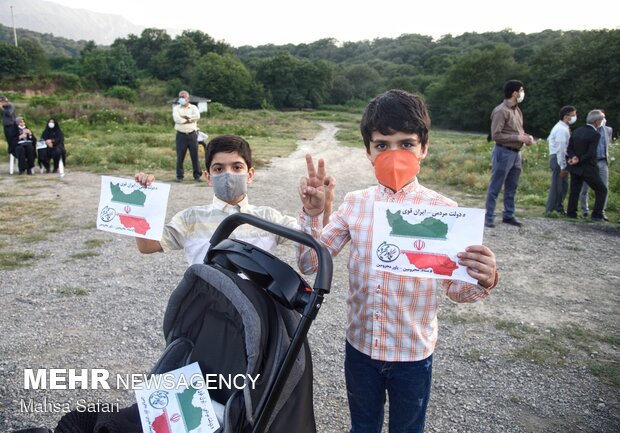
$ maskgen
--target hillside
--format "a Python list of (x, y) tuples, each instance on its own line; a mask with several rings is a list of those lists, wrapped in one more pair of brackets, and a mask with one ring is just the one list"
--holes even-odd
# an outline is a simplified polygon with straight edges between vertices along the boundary
[[(79, 57), (82, 50), (88, 42), (84, 40), (76, 41), (62, 37), (57, 37), (50, 33), (39, 33), (34, 31), (17, 28), (17, 33), (18, 41), (27, 41), (37, 42), (48, 56), (53, 57)], [(5, 41), (11, 44), (14, 42), (13, 28), (0, 24), (0, 41)]]
[(15, 21), (15, 26), (20, 29), (32, 30), (41, 33), (50, 33), (56, 36), (76, 40), (92, 40), (101, 45), (109, 45), (117, 38), (126, 36), (131, 33), (139, 35), (144, 28), (130, 22), (119, 15), (98, 13), (82, 9), (74, 9), (50, 2), (41, 0), (0, 0), (0, 23), (12, 28), (11, 10), (9, 6), (13, 5), (13, 10)]

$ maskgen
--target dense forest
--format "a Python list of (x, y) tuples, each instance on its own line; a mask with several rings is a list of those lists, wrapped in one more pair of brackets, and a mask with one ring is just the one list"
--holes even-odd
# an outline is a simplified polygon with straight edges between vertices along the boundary
[(526, 130), (544, 138), (557, 119), (560, 107), (569, 104), (577, 106), (581, 123), (592, 108), (604, 108), (611, 126), (620, 126), (620, 30), (582, 31), (545, 31), (533, 34), (515, 33), (509, 30), (487, 33), (468, 33), (455, 37), (449, 35), (437, 40), (422, 35), (406, 34), (399, 37), (342, 43), (332, 39), (323, 39), (309, 44), (249, 46), (235, 48), (200, 31), (186, 31), (173, 38), (164, 29), (146, 29), (140, 34), (118, 39), (109, 47), (96, 46), (93, 42), (74, 41), (23, 30), (18, 31), (19, 46), (14, 47), (12, 31), (0, 25), (0, 89), (18, 91), (23, 77), (56, 82), (55, 89), (99, 91), (121, 98), (135, 98), (135, 92), (144, 78), (165, 81), (170, 98), (181, 88), (231, 107), (288, 109), (317, 108), (333, 105), (356, 105), (389, 88), (401, 88), (421, 94), (429, 104), (435, 126), (465, 131), (488, 131), (490, 110), (502, 100), (502, 84), (509, 79), (521, 79), (525, 84), (526, 98), (522, 106), (526, 121)]

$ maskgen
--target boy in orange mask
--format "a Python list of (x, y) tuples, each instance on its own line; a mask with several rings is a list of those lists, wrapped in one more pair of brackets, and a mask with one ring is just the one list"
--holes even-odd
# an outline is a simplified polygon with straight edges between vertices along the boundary
[[(299, 219), (301, 229), (319, 239), (335, 257), (351, 240), (349, 260), (349, 290), (347, 300), (347, 317), (345, 373), (352, 427), (350, 433), (380, 433), (383, 423), (386, 391), (390, 407), (389, 432), (423, 432), (431, 385), (432, 357), (438, 332), (436, 288), (441, 286), (449, 298), (457, 302), (472, 302), (487, 296), (497, 284), (496, 260), (492, 250), (482, 245), (472, 245), (458, 255), (459, 262), (479, 284), (471, 284), (456, 280), (422, 278), (375, 270), (372, 266), (373, 209), (375, 202), (409, 203), (419, 205), (458, 206), (455, 202), (419, 184), (416, 177), (428, 150), (428, 137), (431, 121), (426, 106), (418, 96), (401, 90), (391, 90), (371, 100), (364, 113), (360, 127), (368, 158), (373, 165), (379, 184), (363, 190), (347, 193), (342, 205), (331, 216), (327, 225), (322, 227), (327, 173), (322, 160), (315, 169), (311, 156), (307, 156), (308, 176), (301, 179), (299, 191), (303, 206)], [(303, 273), (315, 272), (317, 265), (315, 253), (304, 247), (299, 248), (298, 264)]]

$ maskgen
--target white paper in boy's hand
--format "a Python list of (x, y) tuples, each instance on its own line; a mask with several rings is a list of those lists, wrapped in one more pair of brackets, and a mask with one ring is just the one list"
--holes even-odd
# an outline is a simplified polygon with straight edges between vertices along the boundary
[(376, 202), (374, 208), (374, 219), (372, 249), (374, 253), (372, 264), (374, 269), (397, 274), (440, 279), (454, 279), (476, 284), (476, 280), (467, 274), (466, 267), (459, 264), (457, 253), (465, 250), (467, 246), (483, 244), (484, 209), (417, 205), (382, 202)]
[(153, 183), (147, 187), (143, 187), (132, 179), (125, 179), (116, 177), (102, 176), (100, 199), (97, 217), (97, 229), (137, 237), (156, 240), (160, 240), (162, 235), (165, 222), (166, 210), (170, 185), (159, 183)]
[(142, 388), (134, 390), (138, 405), (143, 433), (186, 433), (193, 431), (204, 433), (212, 433), (218, 430), (220, 426), (218, 421), (203, 377), (198, 364), (195, 362), (189, 365), (170, 372), (152, 376), (149, 382), (144, 382)]

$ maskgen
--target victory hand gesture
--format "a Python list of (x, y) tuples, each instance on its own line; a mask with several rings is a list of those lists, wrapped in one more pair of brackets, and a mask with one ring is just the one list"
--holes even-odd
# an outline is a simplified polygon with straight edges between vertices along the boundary
[(300, 178), (299, 193), (305, 212), (312, 217), (318, 215), (324, 211), (326, 198), (326, 193), (325, 189), (326, 185), (335, 185), (333, 179), (327, 176), (323, 159), (319, 159), (317, 168), (315, 168), (311, 155), (307, 154), (306, 159), (308, 176)]

